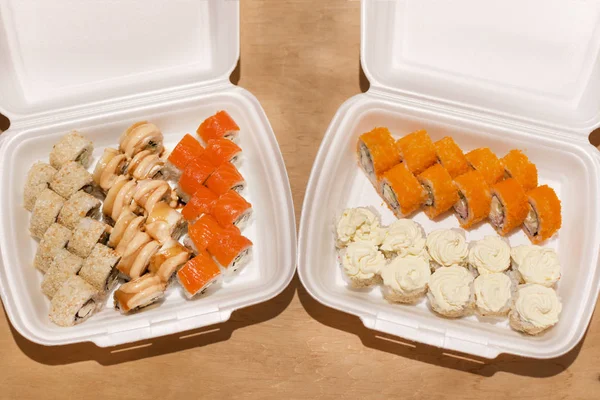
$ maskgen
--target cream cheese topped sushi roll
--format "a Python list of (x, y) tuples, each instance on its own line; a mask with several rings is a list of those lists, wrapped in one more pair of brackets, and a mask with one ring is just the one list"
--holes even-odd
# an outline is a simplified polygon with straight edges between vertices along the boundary
[(502, 238), (495, 236), (485, 236), (484, 239), (472, 243), (470, 250), (469, 249), (468, 261), (471, 266), (477, 269), (480, 274), (502, 272), (508, 269), (510, 265), (511, 251), (510, 246)]
[(512, 249), (513, 269), (518, 272), (518, 277), (522, 283), (539, 284), (544, 286), (551, 287), (556, 284), (560, 278), (560, 263), (557, 254), (553, 249), (532, 245), (518, 246)]
[(477, 310), (482, 315), (506, 315), (510, 308), (513, 284), (510, 278), (506, 275), (502, 273), (485, 273), (477, 277), (474, 282), (474, 288)]
[(466, 268), (456, 265), (438, 268), (431, 276), (429, 282), (429, 290), (427, 295), (433, 311), (443, 316), (452, 318), (464, 316), (473, 306), (474, 302), (473, 283), (474, 277)]
[(342, 248), (348, 246), (348, 244), (355, 241), (366, 242), (371, 242), (376, 245), (382, 244), (383, 236), (383, 232), (378, 218), (369, 208), (360, 207), (358, 208), (351, 208), (344, 210), (339, 218), (336, 226), (337, 242), (337, 247)]
[(357, 288), (367, 287), (380, 282), (379, 272), (386, 264), (386, 260), (382, 252), (378, 250), (376, 245), (368, 242), (353, 242), (348, 245), (342, 257), (342, 264), (344, 272), (349, 279), (351, 286)]
[(73, 131), (62, 137), (58, 143), (54, 145), (49, 157), (50, 163), (55, 169), (59, 169), (69, 162), (73, 161), (79, 163), (86, 168), (90, 166), (93, 149), (93, 143), (88, 139), (76, 131)]
[(432, 261), (433, 267), (444, 266), (450, 266), (456, 264), (461, 265), (466, 262), (468, 254), (468, 247), (463, 233), (456, 230), (448, 229), (442, 229), (431, 232), (428, 236), (426, 242), (426, 246)]
[(409, 255), (418, 256), (429, 258), (426, 248), (426, 237), (423, 228), (417, 223), (409, 219), (401, 219), (394, 222), (384, 230), (383, 239), (380, 249), (387, 253), (394, 253), (400, 256), (405, 256)]
[(385, 298), (393, 302), (408, 303), (413, 303), (417, 301), (426, 293), (431, 273), (428, 261), (418, 256), (409, 255), (404, 257), (401, 256), (396, 258), (382, 268), (380, 273), (383, 280), (383, 293)]
[(533, 284), (519, 285), (509, 316), (510, 326), (514, 329), (532, 335), (536, 335), (551, 327), (557, 323), (562, 309), (562, 304), (556, 292), (552, 289), (541, 285)]

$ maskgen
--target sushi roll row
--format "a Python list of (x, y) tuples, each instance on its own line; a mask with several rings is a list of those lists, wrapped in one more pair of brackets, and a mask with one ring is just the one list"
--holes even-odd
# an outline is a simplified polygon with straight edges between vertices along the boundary
[(561, 227), (561, 204), (554, 190), (546, 185), (538, 186), (537, 168), (521, 150), (513, 150), (500, 159), (488, 148), (479, 148), (464, 154), (451, 137), (445, 137), (434, 143), (425, 130), (413, 132), (396, 141), (387, 128), (377, 128), (361, 135), (358, 141), (357, 151), (360, 165), (388, 206), (398, 218), (403, 218), (422, 208), (429, 218), (434, 219), (453, 208), (461, 227), (467, 229), (488, 218), (499, 234), (505, 236), (521, 225), (533, 243), (540, 243), (554, 235)]

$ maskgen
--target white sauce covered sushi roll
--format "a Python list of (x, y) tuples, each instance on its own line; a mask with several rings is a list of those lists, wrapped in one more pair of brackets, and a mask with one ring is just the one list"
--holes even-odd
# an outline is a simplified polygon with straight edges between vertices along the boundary
[(350, 283), (351, 287), (358, 288), (362, 288), (371, 286), (381, 282), (381, 278), (379, 274), (382, 269), (386, 264), (386, 260), (382, 252), (379, 251), (376, 245), (366, 242), (353, 242), (348, 245), (342, 256), (342, 264), (343, 270)]
[(383, 296), (390, 301), (409, 304), (417, 302), (426, 292), (431, 274), (428, 260), (418, 256), (410, 255), (397, 257), (382, 268), (380, 273), (383, 280)]
[(376, 245), (380, 245), (383, 239), (384, 232), (380, 225), (378, 217), (368, 208), (358, 207), (360, 208), (350, 208), (343, 211), (336, 224), (337, 244), (338, 249), (348, 246), (352, 242), (360, 241), (361, 242), (371, 242)]
[(32, 211), (37, 198), (41, 192), (48, 188), (49, 183), (53, 179), (57, 172), (57, 170), (48, 164), (41, 162), (36, 162), (31, 168), (28, 173), (27, 180), (25, 185), (23, 194), (24, 208), (29, 211)]
[(80, 277), (76, 275), (69, 278), (61, 287), (54, 296), (51, 301), (49, 316), (50, 320), (57, 325), (65, 327), (71, 326), (83, 322), (91, 316), (102, 306), (102, 295), (92, 286)]
[(474, 288), (477, 310), (481, 315), (488, 316), (502, 316), (507, 314), (510, 309), (513, 287), (513, 283), (507, 275), (502, 273), (486, 273), (478, 276), (474, 282)]
[(111, 230), (110, 226), (90, 218), (86, 218), (82, 219), (73, 231), (73, 235), (67, 246), (67, 249), (77, 255), (83, 258), (87, 258), (97, 243), (106, 244)]
[(50, 189), (46, 189), (41, 192), (36, 201), (31, 216), (29, 229), (32, 236), (39, 239), (43, 238), (46, 231), (52, 224), (56, 222), (58, 216), (64, 204), (65, 199)]
[(113, 220), (111, 221), (117, 221), (121, 213), (132, 208), (133, 199), (137, 184), (135, 180), (130, 179), (124, 176), (120, 176), (109, 190), (103, 205), (102, 212)]
[(553, 249), (532, 245), (525, 245), (513, 248), (511, 254), (513, 262), (513, 270), (517, 272), (517, 277), (521, 283), (539, 284), (544, 286), (551, 287), (555, 285), (561, 277), (560, 268), (560, 263), (557, 254)]
[(122, 175), (126, 171), (129, 161), (126, 155), (113, 148), (106, 148), (103, 154), (95, 167), (93, 175), (93, 180), (100, 188), (106, 192), (113, 186), (117, 178)]
[(161, 246), (160, 250), (150, 259), (149, 271), (159, 277), (163, 282), (168, 283), (180, 267), (186, 263), (190, 257), (190, 251), (184, 246), (175, 240), (171, 239)]
[(533, 284), (526, 284), (518, 287), (509, 316), (510, 326), (514, 329), (532, 335), (536, 335), (555, 325), (558, 321), (562, 308), (562, 304), (556, 292), (552, 289), (541, 285)]
[(438, 268), (431, 276), (429, 282), (429, 290), (427, 295), (432, 310), (442, 316), (452, 318), (456, 318), (466, 315), (473, 307), (475, 299), (474, 298), (473, 284), (474, 278), (470, 271), (461, 266), (453, 265), (451, 266)]
[(164, 150), (163, 141), (163, 136), (159, 128), (154, 124), (143, 121), (134, 124), (125, 131), (121, 136), (119, 142), (119, 149), (129, 157), (133, 157), (140, 152), (148, 149), (150, 152), (160, 154)]
[(469, 250), (463, 232), (451, 229), (440, 229), (430, 233), (426, 241), (426, 246), (432, 261), (430, 262), (434, 268), (441, 266), (462, 265), (466, 262)]
[(150, 236), (144, 232), (138, 232), (126, 247), (121, 260), (118, 264), (117, 267), (122, 274), (127, 278), (134, 279), (143, 275), (149, 265), (150, 260), (159, 249), (161, 245), (156, 241), (152, 240)]
[(39, 244), (34, 261), (34, 266), (39, 270), (45, 273), (48, 269), (57, 251), (66, 247), (72, 235), (72, 231), (63, 226), (54, 222), (46, 231)]
[(80, 190), (90, 193), (94, 191), (93, 180), (92, 176), (81, 164), (71, 161), (63, 165), (54, 177), (50, 183), (50, 188), (58, 194), (66, 199), (70, 198), (75, 193)]
[(66, 201), (57, 218), (58, 223), (72, 230), (76, 227), (80, 220), (86, 217), (89, 217), (93, 219), (98, 219), (101, 215), (100, 206), (101, 208), (101, 201), (89, 194), (83, 191), (78, 191)]
[(178, 198), (175, 192), (166, 181), (158, 180), (143, 180), (138, 182), (134, 194), (134, 200), (137, 205), (147, 212), (151, 212), (155, 205), (161, 201), (165, 201), (172, 207), (176, 207)]
[(387, 254), (392, 254), (402, 256), (419, 256), (428, 259), (429, 257), (426, 248), (426, 237), (423, 228), (417, 223), (409, 219), (401, 219), (394, 222), (384, 230), (383, 240), (380, 248)]
[(50, 163), (54, 168), (59, 169), (69, 162), (73, 161), (79, 163), (86, 168), (90, 166), (93, 150), (93, 143), (88, 139), (76, 131), (73, 131), (62, 137), (58, 143), (54, 145), (49, 157)]
[(164, 160), (159, 157), (159, 155), (148, 150), (143, 150), (134, 156), (127, 169), (127, 173), (135, 179), (139, 180), (148, 179), (167, 179), (167, 171)]
[(83, 262), (79, 275), (96, 289), (99, 291), (106, 292), (110, 291), (116, 282), (118, 274), (116, 266), (121, 257), (117, 252), (102, 244), (98, 243), (94, 247), (91, 253)]
[(163, 298), (166, 288), (166, 283), (156, 276), (152, 274), (147, 274), (121, 285), (114, 295), (115, 308), (124, 313), (139, 310), (148, 306)]
[(485, 236), (483, 240), (473, 242), (469, 251), (468, 260), (469, 264), (481, 274), (504, 272), (510, 267), (511, 249), (507, 242), (498, 236)]
[(179, 239), (185, 230), (187, 224), (180, 213), (171, 207), (164, 201), (156, 204), (148, 216), (146, 224), (146, 230), (154, 239), (158, 240), (162, 245), (171, 239)]
[(56, 293), (68, 279), (75, 275), (80, 271), (83, 261), (83, 259), (71, 253), (65, 249), (60, 249), (55, 253), (55, 257), (51, 263), (49, 268), (42, 281), (41, 288), (43, 293), (51, 299), (53, 298)]

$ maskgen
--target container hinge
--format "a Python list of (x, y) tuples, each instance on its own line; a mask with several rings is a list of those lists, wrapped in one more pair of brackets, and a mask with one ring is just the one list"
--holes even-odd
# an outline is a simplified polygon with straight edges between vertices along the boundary
[(496, 346), (490, 344), (489, 341), (481, 337), (451, 330), (446, 330), (444, 339), (443, 348), (450, 350), (466, 353), (490, 359), (496, 357), (500, 352)]
[(444, 336), (442, 331), (433, 330), (422, 326), (409, 316), (403, 317), (382, 312), (377, 314), (377, 315), (373, 329), (414, 341), (438, 347), (443, 347), (444, 341)]
[(177, 325), (179, 331), (183, 331), (216, 324), (227, 321), (230, 317), (233, 310), (222, 310), (217, 307), (215, 307), (206, 312), (198, 313), (197, 309), (192, 308), (178, 312), (177, 315)]

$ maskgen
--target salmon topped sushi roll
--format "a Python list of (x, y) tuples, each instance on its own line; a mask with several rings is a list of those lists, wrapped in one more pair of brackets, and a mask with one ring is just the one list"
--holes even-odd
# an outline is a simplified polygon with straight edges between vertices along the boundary
[(241, 229), (251, 216), (252, 210), (252, 205), (236, 192), (232, 190), (230, 190), (219, 198), (215, 203), (211, 213), (222, 227), (228, 227), (234, 225)]
[(435, 147), (428, 134), (425, 130), (418, 130), (403, 137), (396, 142), (396, 144), (399, 150), (401, 160), (405, 164), (409, 171), (416, 175), (424, 171), (438, 160)]
[(463, 152), (453, 139), (452, 137), (447, 136), (434, 143), (434, 144), (439, 162), (444, 166), (452, 178), (459, 176), (468, 172), (471, 168), (465, 155)]
[(221, 271), (210, 255), (204, 249), (197, 254), (197, 256), (191, 259), (177, 272), (177, 277), (184, 290), (187, 297), (192, 297), (199, 293), (203, 293), (208, 287), (216, 282), (221, 275)]
[(168, 160), (176, 169), (183, 171), (190, 162), (204, 155), (205, 151), (204, 147), (200, 143), (199, 141), (189, 134), (186, 134), (180, 141), (169, 155)]
[(146, 230), (154, 239), (158, 240), (162, 245), (171, 239), (178, 239), (183, 233), (186, 227), (186, 223), (181, 214), (163, 201), (156, 204), (148, 216), (146, 223)]
[(457, 189), (448, 171), (440, 164), (435, 164), (419, 175), (418, 179), (426, 190), (427, 194), (424, 211), (429, 218), (434, 218), (451, 209), (453, 205), (457, 202), (459, 198)]
[(483, 175), (488, 185), (492, 185), (504, 178), (504, 168), (496, 155), (488, 148), (478, 148), (466, 154), (466, 157), (472, 167)]
[(528, 202), (526, 194), (520, 184), (513, 178), (509, 178), (494, 185), (491, 189), (491, 208), (489, 216), (490, 221), (498, 233), (503, 236), (509, 233), (524, 222), (528, 214)]
[(194, 221), (203, 214), (210, 214), (215, 203), (220, 198), (216, 194), (209, 189), (203, 186), (197, 190), (189, 201), (183, 208), (181, 212), (184, 218), (188, 221)]
[(455, 178), (454, 182), (458, 190), (459, 199), (454, 206), (457, 218), (462, 228), (466, 229), (487, 218), (490, 214), (491, 200), (491, 196), (490, 189), (483, 176), (479, 171), (473, 170)]
[(220, 165), (227, 162), (235, 163), (237, 157), (241, 154), (242, 150), (237, 144), (230, 140), (222, 138), (216, 138), (208, 141), (206, 148), (205, 157), (216, 166)]
[(219, 196), (224, 194), (230, 190), (241, 192), (244, 188), (246, 183), (243, 177), (234, 165), (228, 162), (219, 166), (206, 181), (206, 186), (212, 191)]
[(358, 140), (357, 151), (359, 159), (359, 164), (375, 187), (377, 183), (377, 180), (383, 173), (400, 163), (400, 153), (391, 134), (387, 128), (380, 127), (361, 135)]
[(234, 272), (247, 263), (250, 257), (250, 253), (253, 243), (243, 235), (227, 233), (222, 235), (208, 245), (207, 250), (216, 260), (222, 267), (228, 271)]
[(525, 191), (527, 192), (538, 186), (538, 177), (537, 168), (521, 150), (512, 150), (500, 160), (505, 170), (506, 176), (514, 178), (518, 182), (519, 182)]
[(213, 139), (222, 138), (236, 141), (239, 133), (240, 128), (226, 111), (219, 111), (214, 115), (204, 120), (197, 130), (197, 134), (207, 143)]
[(427, 192), (420, 183), (418, 179), (413, 175), (403, 163), (401, 163), (384, 173), (381, 179), (379, 187), (381, 195), (384, 200), (390, 209), (398, 218), (402, 218), (418, 210), (427, 199)]
[(187, 165), (180, 178), (178, 184), (178, 193), (182, 200), (187, 203), (191, 197), (207, 180), (215, 171), (215, 166), (206, 159), (195, 159)]
[(524, 230), (532, 242), (538, 244), (552, 237), (560, 228), (562, 224), (561, 209), (561, 203), (553, 189), (546, 185), (534, 188), (527, 193), (529, 210), (526, 218), (523, 224)]
[(217, 220), (210, 215), (205, 214), (188, 227), (188, 239), (185, 243), (196, 253), (201, 250), (205, 250), (208, 246), (210, 244), (220, 236), (226, 233), (240, 233), (239, 229), (233, 226), (226, 229), (220, 226)]
[(164, 297), (166, 289), (166, 284), (153, 274), (146, 274), (122, 285), (119, 288), (114, 294), (115, 308), (125, 313), (136, 311), (149, 306)]
[(119, 147), (120, 151), (126, 154), (129, 158), (144, 150), (148, 150), (153, 153), (161, 154), (164, 149), (163, 142), (163, 135), (159, 128), (155, 125), (146, 121), (138, 122), (129, 127), (121, 136), (119, 140)]

